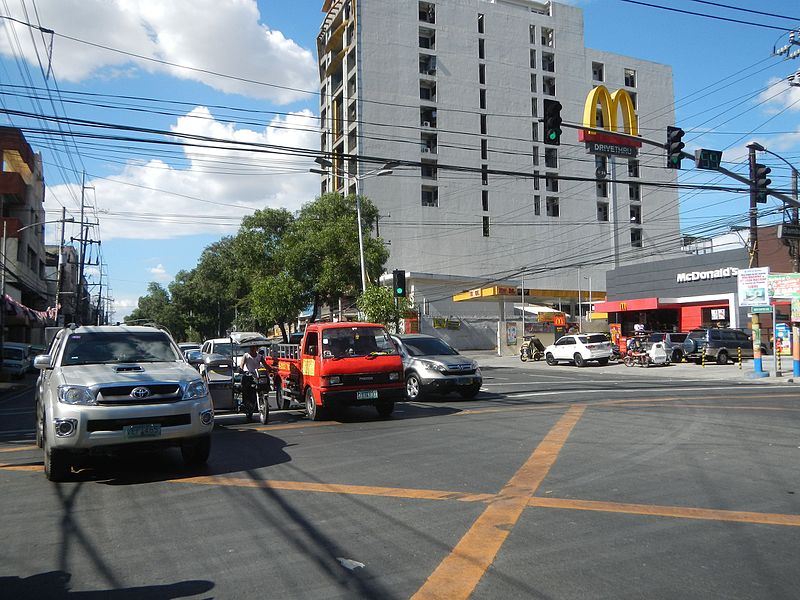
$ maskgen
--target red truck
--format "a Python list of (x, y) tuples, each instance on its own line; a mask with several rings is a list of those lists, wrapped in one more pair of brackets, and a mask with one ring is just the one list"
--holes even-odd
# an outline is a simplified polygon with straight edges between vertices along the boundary
[(312, 420), (321, 420), (331, 411), (348, 406), (361, 405), (374, 405), (380, 417), (388, 417), (394, 410), (395, 402), (405, 400), (405, 388), (402, 359), (384, 327), (375, 323), (343, 322), (339, 323), (316, 323), (308, 325), (300, 344), (278, 344), (272, 346), (269, 360), (279, 408), (288, 408), (292, 398), (304, 404), (307, 415)]

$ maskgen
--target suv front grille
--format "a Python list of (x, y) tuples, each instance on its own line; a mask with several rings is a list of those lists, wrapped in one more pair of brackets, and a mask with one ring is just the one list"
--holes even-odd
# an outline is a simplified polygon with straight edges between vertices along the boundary
[(463, 363), (459, 364), (453, 365), (448, 365), (447, 368), (446, 374), (451, 375), (470, 375), (475, 373), (475, 370), (470, 363)]
[[(182, 395), (181, 385), (174, 383), (167, 384), (159, 383), (150, 384), (145, 383), (137, 385), (105, 386), (98, 389), (97, 402), (100, 405), (141, 404), (155, 404), (176, 402), (181, 399)], [(137, 388), (146, 388), (150, 394), (142, 398), (131, 396), (131, 392)]]
[(158, 424), (164, 427), (187, 425), (191, 424), (191, 414), (182, 414), (180, 415), (174, 415), (151, 417), (146, 417), (94, 420), (89, 420), (87, 424), (87, 432), (112, 431), (121, 431), (126, 425), (147, 424)]

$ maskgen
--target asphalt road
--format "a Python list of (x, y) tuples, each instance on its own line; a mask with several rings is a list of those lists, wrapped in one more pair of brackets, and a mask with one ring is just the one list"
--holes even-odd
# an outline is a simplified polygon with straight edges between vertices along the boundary
[(485, 368), (485, 389), (470, 402), (454, 396), (399, 406), (392, 420), (379, 420), (371, 409), (351, 410), (342, 421), (310, 423), (297, 411), (275, 412), (269, 425), (246, 424), (240, 415), (219, 415), (209, 467), (187, 473), (176, 451), (115, 461), (97, 460), (66, 484), (51, 484), (43, 477), (41, 452), (33, 447), (32, 393), (11, 393), (0, 399), (0, 554), (0, 598), (448, 598), (508, 599), (513, 598), (797, 598), (800, 591), (800, 398), (796, 386), (678, 380), (669, 371), (599, 368), (535, 368)]

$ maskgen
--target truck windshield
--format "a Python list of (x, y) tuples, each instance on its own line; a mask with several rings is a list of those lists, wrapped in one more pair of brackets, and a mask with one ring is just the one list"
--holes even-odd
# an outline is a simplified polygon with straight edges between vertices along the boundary
[(396, 351), (387, 333), (383, 328), (375, 327), (344, 327), (324, 330), (322, 336), (323, 358), (336, 358), (385, 354), (395, 354)]
[(167, 362), (183, 360), (165, 334), (161, 332), (92, 332), (90, 333), (70, 334), (67, 340), (62, 359), (61, 366), (125, 362)]

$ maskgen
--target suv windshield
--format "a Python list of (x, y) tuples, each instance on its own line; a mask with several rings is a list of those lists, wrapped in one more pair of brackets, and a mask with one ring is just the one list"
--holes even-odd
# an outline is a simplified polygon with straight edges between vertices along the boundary
[(334, 358), (371, 355), (378, 354), (395, 354), (396, 351), (385, 330), (377, 327), (342, 327), (324, 330), (322, 335), (323, 357), (328, 358)]
[(443, 341), (436, 338), (414, 338), (403, 340), (403, 343), (411, 356), (424, 356), (447, 355), (456, 355), (459, 353)]
[(68, 335), (61, 363), (62, 366), (130, 362), (169, 362), (182, 360), (167, 335), (159, 331), (130, 333), (132, 332), (114, 332), (73, 333)]

